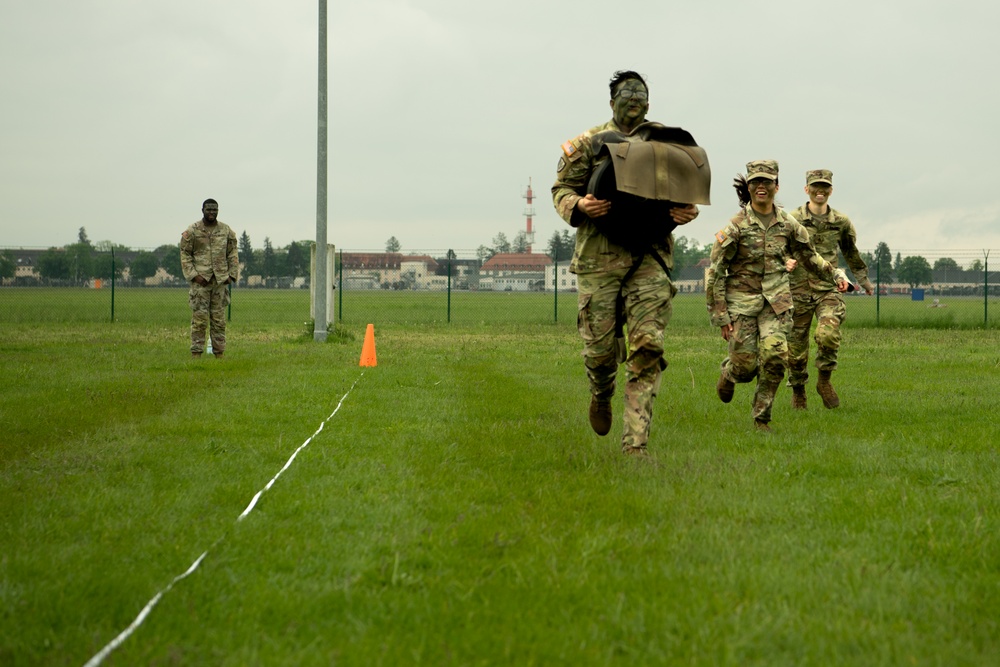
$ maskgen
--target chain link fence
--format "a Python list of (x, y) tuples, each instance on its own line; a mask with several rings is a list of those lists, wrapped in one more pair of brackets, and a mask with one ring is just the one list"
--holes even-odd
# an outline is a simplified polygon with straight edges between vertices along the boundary
[[(575, 323), (577, 308), (575, 276), (568, 271), (568, 258), (553, 259), (542, 253), (504, 253), (486, 257), (474, 251), (423, 251), (404, 253), (336, 251), (333, 309), (328, 315), (333, 324), (398, 323), (408, 324)], [(130, 322), (154, 325), (185, 324), (190, 320), (186, 282), (179, 276), (179, 259), (149, 250), (94, 251), (84, 264), (65, 249), (65, 263), (49, 266), (59, 249), (0, 248), (0, 322), (36, 323), (55, 322)], [(863, 326), (948, 327), (1000, 327), (1000, 271), (990, 268), (990, 251), (902, 251), (892, 254), (882, 245), (864, 253), (875, 294), (847, 294), (849, 324)], [(311, 327), (309, 277), (245, 275), (231, 291), (230, 321), (247, 325)], [(695, 265), (676, 267), (673, 276), (678, 292), (672, 326), (707, 326), (704, 290), (705, 258)]]

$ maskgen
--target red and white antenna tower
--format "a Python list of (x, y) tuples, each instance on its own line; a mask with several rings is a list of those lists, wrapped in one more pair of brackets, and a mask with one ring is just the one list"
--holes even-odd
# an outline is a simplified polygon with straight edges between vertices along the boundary
[(529, 255), (532, 251), (532, 247), (534, 240), (534, 232), (532, 226), (532, 221), (534, 214), (534, 209), (532, 205), (533, 195), (531, 185), (531, 179), (529, 176), (529, 182), (526, 193), (522, 196), (527, 200), (527, 205), (523, 212), (526, 217), (526, 240), (527, 244), (526, 251)]

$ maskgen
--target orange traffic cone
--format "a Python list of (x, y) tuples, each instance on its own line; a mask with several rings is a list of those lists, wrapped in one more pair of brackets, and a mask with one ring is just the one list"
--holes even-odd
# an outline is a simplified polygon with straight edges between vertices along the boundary
[(366, 367), (373, 367), (377, 366), (376, 357), (376, 353), (373, 324), (368, 324), (363, 345), (359, 366)]

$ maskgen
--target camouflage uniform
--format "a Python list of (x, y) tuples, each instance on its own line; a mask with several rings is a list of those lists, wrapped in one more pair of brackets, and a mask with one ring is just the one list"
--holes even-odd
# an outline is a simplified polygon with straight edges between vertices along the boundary
[[(809, 274), (802, 267), (796, 267), (789, 277), (794, 306), (793, 326), (789, 341), (789, 386), (804, 386), (808, 379), (809, 334), (814, 315), (817, 321), (815, 336), (817, 352), (815, 365), (819, 371), (834, 371), (837, 367), (837, 358), (841, 340), (841, 326), (846, 316), (846, 307), (843, 297), (832, 282)], [(838, 247), (858, 282), (868, 290), (872, 289), (866, 265), (857, 248), (855, 229), (848, 217), (829, 206), (826, 215), (820, 216), (810, 213), (807, 203), (790, 214), (807, 229), (815, 250), (828, 262), (836, 264)], [(807, 173), (807, 183), (830, 183), (833, 174), (825, 169)]]
[(625, 361), (626, 373), (624, 419), (622, 450), (644, 450), (648, 440), (654, 399), (660, 386), (661, 373), (667, 365), (664, 355), (664, 332), (672, 313), (671, 300), (676, 291), (669, 276), (650, 253), (656, 253), (667, 268), (673, 268), (672, 237), (669, 233), (645, 255), (629, 277), (635, 260), (632, 253), (612, 242), (575, 206), (584, 194), (595, 165), (591, 136), (605, 130), (623, 131), (614, 120), (589, 130), (565, 143), (557, 168), (557, 179), (552, 188), (553, 203), (560, 216), (576, 230), (575, 250), (569, 269), (578, 276), (578, 329), (584, 344), (583, 355), (592, 394), (596, 399), (607, 400), (614, 394), (619, 360), (615, 339), (616, 305), (619, 290), (623, 293), (630, 351)]
[[(189, 292), (189, 304), (192, 310), (191, 333), (191, 352), (197, 354), (204, 352), (206, 337), (206, 329), (211, 322), (210, 332), (213, 352), (220, 356), (226, 348), (226, 323), (225, 310), (229, 303), (228, 283), (235, 283), (239, 276), (238, 247), (235, 232), (221, 221), (207, 226), (203, 218), (189, 226), (182, 234), (180, 245), (181, 266), (185, 279), (191, 284)], [(208, 285), (204, 286), (192, 281), (199, 275), (208, 280)]]
[(769, 423), (774, 396), (784, 374), (788, 351), (786, 338), (792, 325), (793, 302), (785, 262), (790, 259), (831, 281), (843, 276), (842, 272), (818, 255), (810, 244), (808, 231), (783, 210), (775, 206), (773, 223), (767, 228), (749, 203), (716, 235), (706, 282), (707, 305), (712, 325), (719, 328), (732, 323), (734, 329), (730, 337), (728, 355), (722, 362), (722, 375), (732, 383), (746, 383), (757, 377), (757, 385), (752, 401), (752, 414), (756, 421)]

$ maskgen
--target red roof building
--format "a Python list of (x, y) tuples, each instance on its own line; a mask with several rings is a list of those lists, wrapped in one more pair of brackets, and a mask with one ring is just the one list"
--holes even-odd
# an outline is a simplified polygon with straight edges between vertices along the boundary
[(545, 268), (552, 264), (552, 259), (545, 254), (523, 253), (498, 253), (485, 262), (479, 272), (495, 276), (506, 275), (511, 272), (528, 272), (537, 273), (544, 272)]

